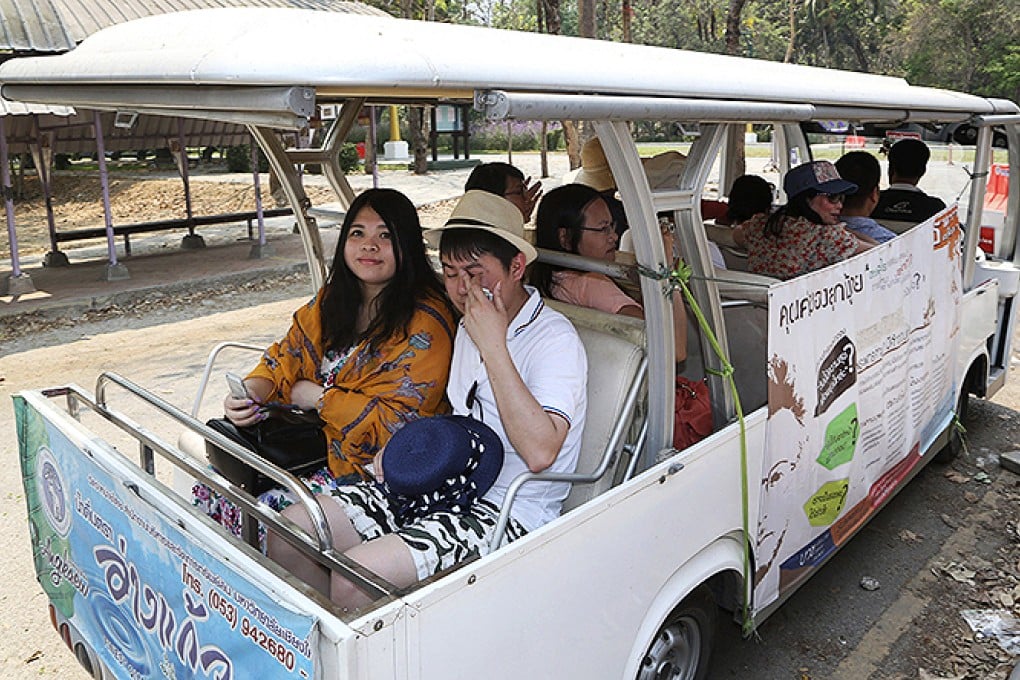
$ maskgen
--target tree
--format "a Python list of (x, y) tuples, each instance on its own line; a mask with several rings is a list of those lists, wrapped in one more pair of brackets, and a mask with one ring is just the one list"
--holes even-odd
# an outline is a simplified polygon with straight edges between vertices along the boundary
[(740, 28), (741, 16), (746, 0), (731, 0), (727, 14), (726, 29), (725, 35), (726, 53), (732, 55), (739, 55), (741, 33)]
[(962, 90), (987, 96), (1018, 98), (1018, 66), (1020, 47), (1020, 15), (1015, 2), (1001, 2), (997, 0), (934, 0), (930, 1), (908, 0), (905, 4), (905, 19), (897, 40), (887, 47), (902, 65), (900, 71), (911, 83)]

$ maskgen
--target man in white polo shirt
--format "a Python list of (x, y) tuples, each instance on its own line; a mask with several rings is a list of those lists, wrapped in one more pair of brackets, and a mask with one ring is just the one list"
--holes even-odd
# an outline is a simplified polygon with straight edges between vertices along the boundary
[[(473, 416), (493, 428), (504, 443), (505, 455), (503, 471), (484, 498), (498, 507), (513, 479), (525, 471), (572, 472), (576, 467), (585, 417), (587, 362), (582, 343), (568, 319), (545, 305), (537, 290), (522, 283), (526, 267), (538, 254), (523, 237), (523, 220), (508, 201), (481, 191), (468, 191), (444, 227), (426, 233), (426, 238), (439, 244), (445, 287), (453, 303), (464, 314), (456, 336), (447, 393), (455, 413)], [(557, 517), (570, 486), (566, 483), (536, 482), (525, 485), (516, 497), (510, 517), (527, 532)]]

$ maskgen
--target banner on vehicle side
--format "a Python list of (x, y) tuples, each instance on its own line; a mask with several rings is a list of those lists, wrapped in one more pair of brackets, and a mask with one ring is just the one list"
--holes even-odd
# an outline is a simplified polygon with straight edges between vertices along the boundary
[(237, 678), (314, 678), (318, 632), (315, 618), (287, 607), (279, 594), (246, 580), (242, 564), (220, 559), (200, 548), (195, 540), (138, 497), (136, 484), (117, 478), (97, 462), (96, 440), (89, 441), (72, 420), (65, 427), (49, 420), (22, 396), (15, 396), (20, 456), (37, 576), (53, 607), (55, 624), (70, 645), (84, 645), (94, 668), (100, 665), (106, 678), (208, 678), (218, 680)]
[(769, 292), (768, 411), (758, 534), (756, 538), (755, 611), (760, 611), (808, 576), (862, 524), (920, 461), (920, 454), (950, 421), (955, 402), (954, 371), (959, 332), (961, 288), (960, 228), (955, 205), (902, 235), (840, 264), (773, 286)]

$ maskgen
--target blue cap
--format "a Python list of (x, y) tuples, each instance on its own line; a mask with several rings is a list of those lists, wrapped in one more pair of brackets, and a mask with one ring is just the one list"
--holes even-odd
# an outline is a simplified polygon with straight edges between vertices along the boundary
[(817, 193), (839, 194), (837, 193), (852, 194), (857, 192), (858, 186), (854, 183), (841, 178), (835, 166), (830, 161), (812, 161), (798, 166), (790, 170), (784, 179), (783, 186), (788, 200), (793, 198), (807, 191), (812, 190)]

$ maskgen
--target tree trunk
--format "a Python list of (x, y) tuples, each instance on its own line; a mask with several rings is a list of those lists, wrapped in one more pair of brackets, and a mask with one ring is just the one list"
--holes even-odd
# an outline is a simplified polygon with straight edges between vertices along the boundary
[(567, 120), (561, 121), (563, 129), (569, 161), (569, 166), (571, 170), (578, 168), (581, 164), (580, 151), (580, 141), (579, 132), (575, 121)]
[(735, 56), (739, 54), (740, 40), (741, 35), (740, 28), (741, 16), (746, 0), (730, 0), (727, 16), (725, 36), (726, 53)]
[(592, 38), (596, 38), (596, 21), (595, 4), (594, 0), (578, 0), (578, 17), (579, 33), (581, 37)]
[(554, 35), (560, 34), (562, 30), (562, 18), (560, 6), (560, 0), (539, 0), (539, 4), (541, 8), (541, 15), (544, 19), (544, 29), (546, 33)]
[(412, 106), (408, 108), (408, 113), (411, 141), (411, 145), (413, 149), (413, 172), (417, 175), (428, 174), (428, 118), (425, 114), (426, 109), (422, 107)]
[(795, 44), (796, 30), (796, 0), (789, 0), (789, 39), (786, 53), (784, 59), (784, 63), (789, 63), (792, 61)]
[(631, 23), (633, 12), (631, 0), (622, 0), (622, 27), (623, 41), (630, 44), (632, 41), (632, 34)]

